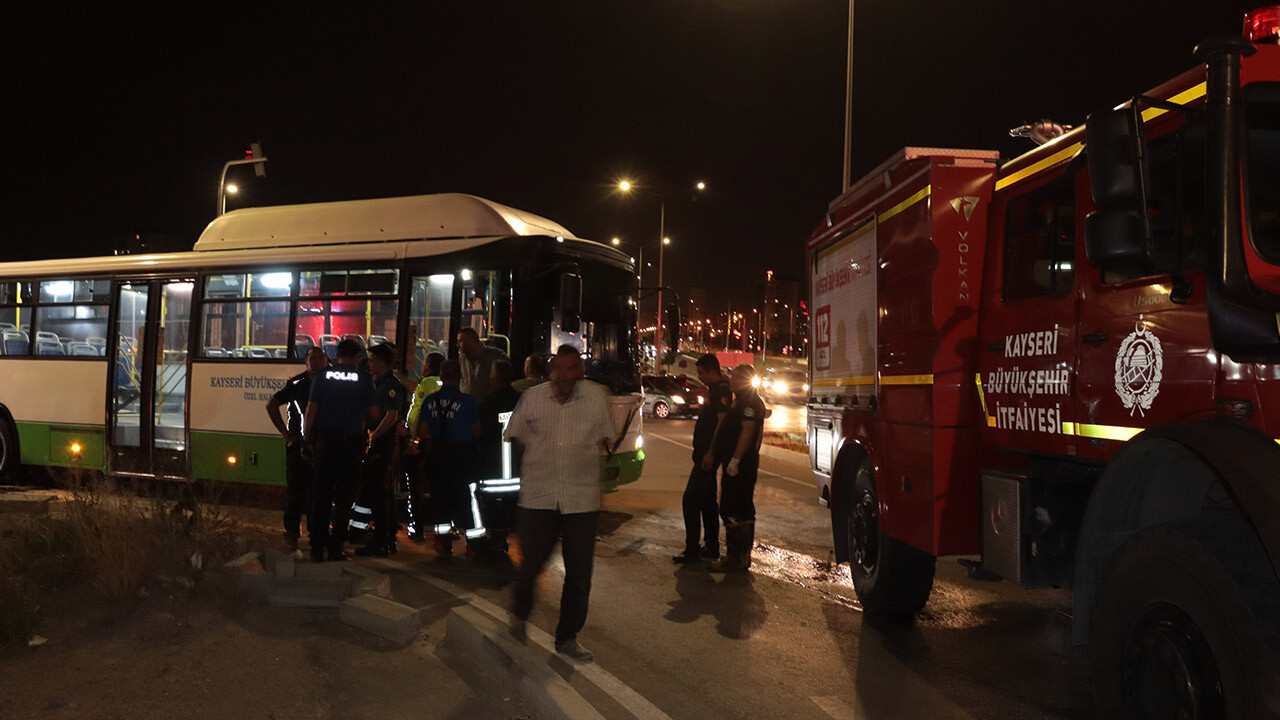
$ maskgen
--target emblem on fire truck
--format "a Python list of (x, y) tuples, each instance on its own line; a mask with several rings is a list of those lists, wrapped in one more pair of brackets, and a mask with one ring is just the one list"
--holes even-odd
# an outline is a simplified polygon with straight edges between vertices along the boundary
[(1153, 401), (1158, 394), (1162, 377), (1163, 355), (1161, 343), (1153, 333), (1147, 330), (1140, 314), (1134, 330), (1121, 344), (1116, 356), (1114, 380), (1117, 394), (1132, 416), (1135, 411), (1145, 415), (1145, 411), (1151, 409)]

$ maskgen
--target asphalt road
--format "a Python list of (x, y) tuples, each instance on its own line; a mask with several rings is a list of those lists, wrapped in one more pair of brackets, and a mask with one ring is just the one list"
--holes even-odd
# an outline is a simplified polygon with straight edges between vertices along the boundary
[[(758, 529), (751, 573), (713, 576), (703, 566), (675, 567), (669, 558), (684, 545), (679, 501), (688, 475), (691, 420), (646, 421), (646, 463), (643, 479), (605, 498), (596, 556), (591, 613), (580, 641), (595, 653), (597, 666), (626, 684), (618, 693), (586, 695), (608, 717), (699, 718), (840, 718), (1072, 718), (1089, 716), (1084, 653), (1069, 644), (1069, 596), (1063, 591), (1026, 591), (1009, 584), (970, 581), (954, 559), (941, 559), (931, 601), (915, 623), (908, 626), (879, 622), (862, 614), (844, 568), (831, 567), (829, 515), (816, 501), (803, 456), (764, 459), (756, 494)], [(392, 560), (407, 571), (393, 576), (396, 598), (446, 612), (459, 588), (497, 607), (510, 605), (511, 565), (436, 559), (428, 547), (410, 545)], [(562, 571), (556, 557), (542, 579), (532, 622), (545, 631), (554, 630)], [(566, 665), (559, 670), (573, 685), (575, 672)]]

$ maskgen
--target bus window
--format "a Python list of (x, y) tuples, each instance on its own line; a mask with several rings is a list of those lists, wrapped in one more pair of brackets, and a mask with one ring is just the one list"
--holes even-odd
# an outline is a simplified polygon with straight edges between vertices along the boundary
[(288, 325), (290, 310), (288, 301), (222, 302), (206, 301), (203, 306), (202, 322), (203, 332), (202, 356), (206, 357), (233, 358), (260, 360), (283, 357), (288, 338)]
[(29, 282), (0, 282), (0, 355), (9, 356), (26, 356), (30, 350), (30, 335), (33, 310), (30, 306), (34, 303), (34, 284)]
[(382, 342), (394, 342), (396, 336), (398, 275), (396, 270), (368, 269), (359, 270), (306, 271), (300, 274), (299, 288), (300, 294), (294, 331), (294, 358), (302, 358), (311, 345), (320, 345), (331, 359), (336, 358), (337, 344), (344, 339), (355, 340), (363, 349)]
[(478, 271), (462, 270), (462, 290), (461, 327), (469, 327), (475, 330), (485, 344), (501, 350), (509, 355), (512, 351), (509, 338), (510, 333), (511, 283), (509, 271)]
[(451, 274), (438, 274), (427, 276), (415, 276), (412, 281), (409, 316), (409, 342), (412, 348), (410, 366), (406, 370), (413, 379), (419, 379), (427, 354), (437, 352), (447, 355), (450, 340), (449, 331), (455, 276)]

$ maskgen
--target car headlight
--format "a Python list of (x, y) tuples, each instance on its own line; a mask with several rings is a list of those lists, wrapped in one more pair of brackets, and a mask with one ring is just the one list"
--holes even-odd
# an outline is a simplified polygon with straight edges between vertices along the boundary
[(673, 403), (678, 404), (685, 404), (686, 401), (680, 396), (672, 396)]
[(802, 390), (807, 393), (810, 389), (810, 387), (807, 383), (802, 385)]
[(787, 386), (785, 382), (779, 381), (775, 381), (772, 386), (772, 389), (780, 393), (785, 393), (787, 390)]

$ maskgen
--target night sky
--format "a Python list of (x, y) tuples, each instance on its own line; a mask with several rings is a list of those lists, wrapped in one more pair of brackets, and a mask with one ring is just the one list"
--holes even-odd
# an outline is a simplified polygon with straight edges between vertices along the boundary
[[(717, 0), (433, 2), (415, 3), (183, 3), (170, 14), (34, 2), (6, 16), (3, 40), (7, 133), (0, 235), (3, 259), (107, 254), (115, 233), (164, 233), (194, 240), (214, 215), (218, 172), (253, 141), (262, 141), (270, 161), (265, 180), (245, 169), (231, 177), (246, 190), (230, 207), (449, 192), (471, 193), (554, 219), (581, 237), (646, 242), (646, 260), (656, 260), (659, 210), (655, 198), (616, 196), (611, 187), (620, 176), (671, 194), (667, 202), (668, 284), (708, 286), (711, 305), (754, 299), (765, 269), (800, 279), (803, 241), (840, 190), (847, 3), (838, 0)], [(905, 144), (995, 149), (1012, 158), (1032, 145), (1006, 137), (1008, 128), (1045, 117), (1077, 125), (1090, 110), (1114, 104), (1192, 66), (1192, 45), (1212, 33), (1239, 33), (1243, 11), (1259, 2), (1113, 0), (1073, 2), (857, 0), (853, 177), (863, 174)], [(700, 179), (711, 187), (697, 198), (687, 189)]]

